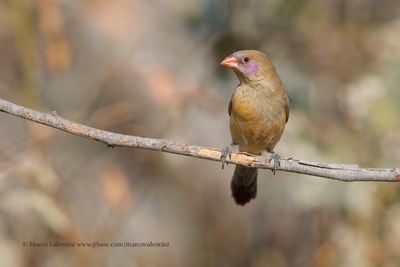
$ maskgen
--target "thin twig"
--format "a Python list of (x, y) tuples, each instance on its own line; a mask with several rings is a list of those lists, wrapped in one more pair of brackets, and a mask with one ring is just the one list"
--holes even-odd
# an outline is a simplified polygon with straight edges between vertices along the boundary
[[(220, 161), (221, 153), (220, 149), (192, 145), (182, 144), (166, 139), (157, 139), (127, 135), (110, 132), (86, 126), (63, 118), (55, 112), (49, 113), (44, 113), (20, 106), (4, 100), (0, 98), (0, 111), (14, 115), (28, 120), (46, 125), (66, 132), (86, 138), (105, 143), (109, 147), (119, 146), (130, 147), (153, 150), (216, 161)], [(333, 179), (343, 181), (379, 181), (396, 182), (400, 181), (400, 168), (361, 168), (356, 165), (317, 163), (290, 158), (280, 160), (280, 165), (277, 170)], [(231, 158), (227, 158), (227, 163), (238, 164), (251, 167), (267, 169), (274, 169), (273, 162), (269, 162), (269, 158), (262, 156), (256, 156), (240, 153), (232, 153)]]

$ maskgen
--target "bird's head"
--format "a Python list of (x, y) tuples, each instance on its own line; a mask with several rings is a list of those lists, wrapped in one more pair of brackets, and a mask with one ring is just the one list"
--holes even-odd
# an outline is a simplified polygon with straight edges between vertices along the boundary
[(232, 68), (237, 76), (241, 82), (245, 82), (258, 81), (268, 77), (268, 74), (275, 71), (274, 67), (269, 61), (266, 55), (260, 51), (254, 50), (242, 50), (236, 52), (229, 56), (224, 59), (220, 64), (226, 67)]

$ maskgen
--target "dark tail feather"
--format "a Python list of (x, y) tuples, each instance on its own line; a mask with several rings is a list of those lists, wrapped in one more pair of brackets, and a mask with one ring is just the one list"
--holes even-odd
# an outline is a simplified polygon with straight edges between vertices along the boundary
[(239, 165), (236, 165), (235, 171), (232, 180), (231, 184), (232, 194), (237, 204), (242, 205), (246, 204), (248, 202), (252, 199), (256, 197), (257, 191), (257, 168), (250, 168)]

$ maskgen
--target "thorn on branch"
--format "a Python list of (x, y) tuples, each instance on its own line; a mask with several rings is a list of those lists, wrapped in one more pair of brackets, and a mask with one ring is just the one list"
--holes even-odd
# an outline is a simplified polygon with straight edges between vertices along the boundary
[(51, 114), (56, 117), (59, 118), (60, 118), (59, 114), (55, 111), (52, 111)]
[(165, 151), (163, 150), (168, 147), (168, 144), (163, 144), (160, 149), (161, 151)]

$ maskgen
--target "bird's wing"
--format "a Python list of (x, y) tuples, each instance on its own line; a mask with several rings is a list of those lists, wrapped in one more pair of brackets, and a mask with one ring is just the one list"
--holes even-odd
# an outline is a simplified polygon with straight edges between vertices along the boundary
[(238, 89), (241, 85), (240, 83), (234, 90), (231, 97), (228, 108), (228, 112), (229, 116), (231, 116), (232, 106), (232, 100), (233, 96)]
[(289, 99), (287, 93), (286, 95), (286, 103), (285, 107), (286, 121), (287, 123), (289, 116)]
[(230, 117), (231, 116), (232, 104), (232, 97), (229, 103), (228, 109), (228, 113)]

